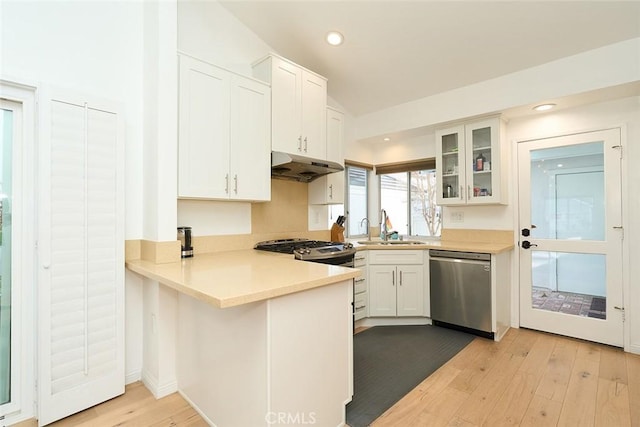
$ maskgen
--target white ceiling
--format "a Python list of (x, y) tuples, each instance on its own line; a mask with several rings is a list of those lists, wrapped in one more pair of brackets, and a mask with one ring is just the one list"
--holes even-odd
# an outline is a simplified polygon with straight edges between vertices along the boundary
[[(489, 79), (631, 38), (640, 37), (640, 1), (615, 2), (611, 1), (499, 1), (495, 2), (473, 1), (311, 1), (236, 1), (221, 1), (222, 5), (253, 31), (279, 54), (329, 79), (329, 95), (356, 116)], [(323, 39), (328, 30), (339, 30), (345, 35), (345, 43), (339, 47), (329, 46)]]

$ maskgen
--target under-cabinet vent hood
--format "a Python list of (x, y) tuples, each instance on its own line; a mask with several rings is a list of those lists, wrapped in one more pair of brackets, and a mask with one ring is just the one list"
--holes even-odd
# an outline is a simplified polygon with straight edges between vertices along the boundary
[(272, 152), (272, 178), (291, 180), (302, 182), (310, 182), (317, 178), (327, 174), (342, 171), (344, 170), (343, 166), (335, 162), (328, 161), (309, 158), (293, 154), (278, 152)]

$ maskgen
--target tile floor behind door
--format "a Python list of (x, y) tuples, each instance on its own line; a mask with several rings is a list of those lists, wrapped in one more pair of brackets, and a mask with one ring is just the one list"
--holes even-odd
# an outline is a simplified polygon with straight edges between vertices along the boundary
[(606, 299), (601, 297), (589, 295), (558, 291), (554, 291), (548, 288), (537, 287), (533, 287), (532, 292), (532, 307), (536, 308), (556, 312), (604, 319), (606, 314), (605, 309), (606, 304)]

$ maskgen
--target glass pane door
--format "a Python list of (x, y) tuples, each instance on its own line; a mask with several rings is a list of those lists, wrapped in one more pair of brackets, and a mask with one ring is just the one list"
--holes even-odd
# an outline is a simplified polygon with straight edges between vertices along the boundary
[(12, 189), (12, 151), (13, 129), (13, 112), (8, 110), (0, 109), (0, 209), (0, 405), (7, 403), (11, 400), (11, 288), (11, 213)]
[(460, 163), (461, 138), (462, 134), (458, 132), (453, 132), (448, 134), (442, 135), (440, 141), (442, 152), (441, 156), (442, 160), (442, 183), (443, 199), (456, 199), (461, 197), (460, 193), (463, 185), (460, 175), (461, 166)]
[[(531, 212), (532, 224), (531, 237), (541, 239), (580, 240), (604, 240), (605, 223), (604, 182), (604, 162), (603, 141), (564, 147), (540, 149), (531, 152), (531, 181), (532, 197)], [(605, 311), (594, 309), (606, 303), (606, 270), (605, 255), (599, 254), (536, 251), (532, 252), (532, 307), (536, 309), (549, 310), (574, 315), (606, 318)]]
[(620, 188), (620, 154), (616, 147), (621, 143), (618, 129), (520, 143), (518, 147), (519, 178), (520, 256), (520, 317), (522, 326), (614, 345), (622, 344), (622, 251)]
[(471, 134), (472, 136), (472, 159), (473, 163), (472, 168), (473, 172), (472, 189), (474, 198), (481, 197), (489, 197), (493, 195), (492, 176), (492, 148), (491, 144), (492, 138), (491, 131), (491, 127), (482, 127), (484, 128), (473, 129)]

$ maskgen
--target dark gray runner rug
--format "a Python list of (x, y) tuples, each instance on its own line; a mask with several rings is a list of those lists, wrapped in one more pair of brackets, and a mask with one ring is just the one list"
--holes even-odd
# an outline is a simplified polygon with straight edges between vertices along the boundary
[(347, 405), (346, 412), (347, 424), (352, 427), (364, 427), (369, 425), (389, 408), (472, 341), (475, 336), (462, 332), (429, 325), (420, 326), (380, 326), (370, 328), (354, 336), (354, 399)]

